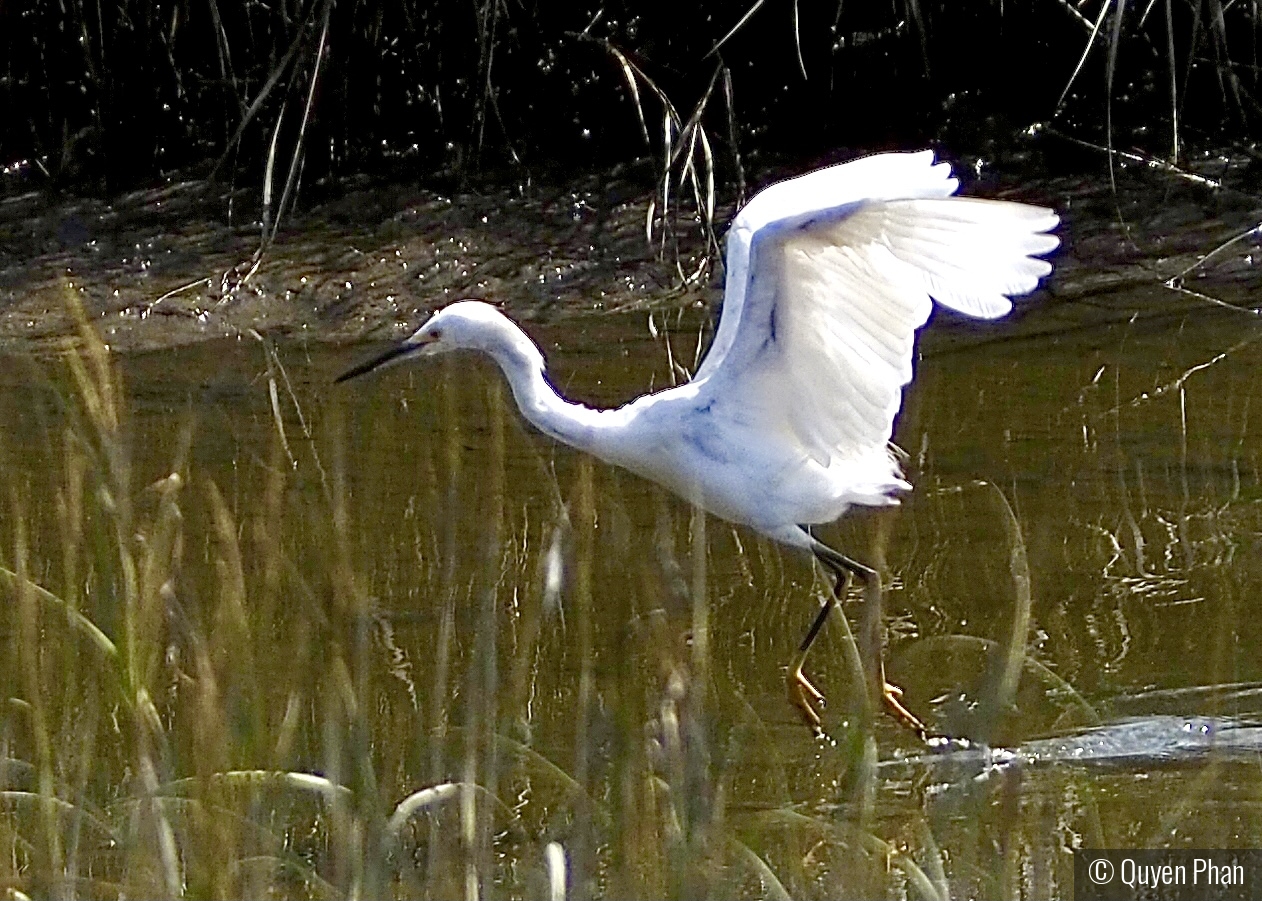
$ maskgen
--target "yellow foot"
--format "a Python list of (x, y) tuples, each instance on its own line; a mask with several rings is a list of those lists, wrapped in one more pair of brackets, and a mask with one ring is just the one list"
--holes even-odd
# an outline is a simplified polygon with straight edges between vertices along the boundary
[(790, 701), (802, 714), (807, 724), (813, 731), (820, 732), (822, 720), (816, 707), (822, 708), (825, 703), (824, 695), (816, 689), (803, 672), (801, 664), (790, 666), (786, 681)]
[[(786, 680), (790, 702), (799, 710), (808, 726), (818, 735), (823, 731), (820, 713), (826, 702), (823, 695), (804, 674), (801, 663), (790, 666)], [(883, 702), (892, 716), (924, 740), (928, 733), (923, 723), (901, 703), (903, 690), (894, 684), (883, 682)]]
[(883, 699), (886, 706), (894, 717), (914, 731), (922, 739), (928, 734), (923, 723), (902, 704), (901, 700), (903, 693), (902, 688), (884, 681)]

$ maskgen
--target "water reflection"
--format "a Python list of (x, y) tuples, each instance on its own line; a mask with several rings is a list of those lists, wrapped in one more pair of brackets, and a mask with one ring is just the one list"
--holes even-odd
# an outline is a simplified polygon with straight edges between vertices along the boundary
[[(329, 381), (353, 354), (248, 341), (128, 358), (112, 427), (61, 365), (7, 367), (3, 458), (9, 515), (2, 527), (7, 589), (4, 742), (6, 880), (25, 887), (165, 893), (172, 885), (214, 893), (456, 897), (546, 897), (561, 849), (571, 897), (1053, 897), (1070, 892), (1072, 846), (1250, 847), (1262, 841), (1256, 764), (1240, 749), (1180, 751), (1178, 717), (1257, 718), (1260, 624), (1247, 614), (1258, 574), (1260, 472), (1250, 416), (1258, 349), (1235, 314), (1132, 295), (1070, 304), (1045, 297), (1014, 322), (982, 331), (943, 321), (928, 332), (898, 432), (916, 489), (899, 510), (859, 515), (831, 529), (827, 541), (887, 567), (891, 676), (935, 728), (1042, 755), (980, 772), (954, 754), (932, 758), (893, 724), (879, 723), (874, 751), (852, 726), (861, 687), (850, 684), (843, 630), (831, 622), (811, 661), (835, 744), (813, 742), (784, 697), (783, 670), (826, 585), (805, 559), (694, 511), (660, 489), (528, 433), (489, 362), (460, 356), (334, 390)], [(612, 404), (672, 379), (667, 355), (640, 314), (534, 327), (558, 387), (573, 397)], [(1072, 764), (1086, 737), (1039, 745), (1045, 737), (1123, 721), (1148, 728), (1113, 734), (1118, 753), (1091, 769)], [(689, 313), (671, 323), (676, 358), (689, 359), (701, 320)], [(76, 615), (100, 626), (118, 662), (90, 654)]]

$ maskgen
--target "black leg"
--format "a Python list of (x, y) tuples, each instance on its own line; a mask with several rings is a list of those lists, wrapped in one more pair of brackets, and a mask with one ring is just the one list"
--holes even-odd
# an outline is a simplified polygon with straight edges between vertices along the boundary
[(805, 655), (810, 648), (833, 608), (843, 593), (839, 585), (834, 591), (834, 595), (825, 601), (807, 633), (799, 648), (799, 653)]
[(844, 597), (851, 575), (859, 579), (864, 586), (865, 608), (859, 640), (859, 651), (872, 709), (882, 703), (901, 721), (907, 725), (923, 739), (927, 733), (923, 724), (901, 704), (901, 689), (885, 681), (881, 639), (882, 597), (879, 575), (876, 571), (840, 553), (816, 540), (811, 547), (815, 556), (835, 577), (833, 596), (824, 603), (808, 631), (789, 669), (787, 682), (791, 700), (801, 709), (809, 724), (818, 732), (821, 720), (815, 706), (824, 702), (823, 696), (811, 683), (803, 671), (806, 656), (832, 610)]

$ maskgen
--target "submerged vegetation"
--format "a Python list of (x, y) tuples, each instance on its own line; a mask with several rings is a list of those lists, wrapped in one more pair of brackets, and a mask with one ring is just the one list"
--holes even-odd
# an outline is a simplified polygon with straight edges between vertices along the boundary
[[(1171, 824), (1213, 846), (1248, 846), (1262, 839), (1248, 755), (1170, 761), (1169, 735), (1154, 720), (1151, 745), (1122, 742), (1123, 761), (1167, 755), (1137, 793), (1130, 762), (1089, 774), (1052, 755), (1043, 771), (997, 768), (980, 774), (948, 756), (918, 762), (915, 740), (886, 723), (859, 729), (863, 697), (839, 622), (812, 660), (831, 700), (825, 719), (834, 744), (812, 742), (783, 697), (783, 669), (823, 583), (799, 560), (577, 455), (547, 453), (519, 429), (495, 373), (429, 369), (424, 390), (384, 390), (360, 406), (329, 390), (323, 374), (259, 341), (231, 359), (253, 371), (254, 387), (195, 399), (187, 381), (128, 390), (114, 356), (79, 312), (77, 334), (59, 361), (37, 367), (35, 398), (8, 408), (18, 427), (0, 446), (0, 641), (0, 848), (0, 883), (14, 895), (70, 897), (845, 897), (1064, 896), (1070, 847), (1159, 841)], [(1155, 394), (1123, 357), (1104, 357), (1115, 383), (1090, 378), (1095, 362), (1068, 352), (1063, 378), (1086, 386), (1062, 458), (1084, 487), (1070, 495), (957, 480), (948, 453), (929, 440), (918, 453), (919, 487), (893, 539), (881, 519), (850, 528), (844, 547), (874, 543), (892, 576), (894, 676), (939, 729), (1005, 743), (1093, 726), (1151, 703), (1219, 717), (1256, 711), (1256, 623), (1235, 614), (1256, 571), (1241, 546), (1261, 535), (1258, 458), (1231, 369), (1198, 364), (1199, 343), (1186, 339), (1187, 366)], [(963, 431), (1009, 458), (1045, 414), (999, 399), (1011, 415), (998, 423), (963, 384), (1016, 397), (1046, 383), (1047, 366), (1016, 385), (985, 378), (973, 353), (950, 379), (922, 372), (925, 435)], [(1141, 465), (1111, 429), (1140, 417), (1238, 441), (1187, 442)], [(1117, 699), (1118, 675), (1170, 691)], [(1185, 646), (1172, 622), (1205, 639)]]
[[(518, 521), (507, 506), (506, 415), (498, 386), (486, 389), (490, 428), (473, 537), (459, 520), (463, 436), (457, 429), (407, 463), (426, 473), (402, 526), (415, 559), (383, 563), (382, 546), (352, 524), (376, 489), (357, 486), (347, 466), (346, 411), (331, 403), (314, 427), (274, 350), (264, 348), (271, 410), (260, 418), (263, 435), (226, 485), (200, 459), (204, 427), (190, 410), (138, 461), (133, 406), (114, 358), (79, 311), (78, 330), (51, 377), (38, 463), (5, 446), (0, 678), (6, 707), (0, 723), (0, 884), (17, 897), (676, 897), (789, 896), (759, 845), (805, 836), (836, 849), (874, 885), (893, 880), (936, 898), (932, 881), (912, 857), (862, 825), (775, 806), (730, 826), (725, 809), (742, 795), (731, 759), (765, 743), (768, 726), (749, 710), (718, 730), (708, 710), (714, 689), (707, 645), (706, 555), (694, 555), (691, 576), (675, 560), (669, 515), (658, 528), (668, 601), (632, 615), (627, 656), (608, 657), (593, 609), (612, 600), (596, 582), (596, 501), (591, 461), (578, 463), (568, 504), (549, 522)], [(706, 544), (704, 519), (694, 515), (685, 539)], [(406, 610), (382, 606), (396, 595), (423, 602)], [(539, 745), (571, 748), (556, 762)]]

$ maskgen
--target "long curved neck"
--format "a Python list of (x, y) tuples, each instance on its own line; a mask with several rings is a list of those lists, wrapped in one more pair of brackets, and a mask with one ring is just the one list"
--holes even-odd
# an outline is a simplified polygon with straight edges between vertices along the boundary
[(490, 352), (508, 381), (519, 409), (525, 418), (542, 432), (560, 441), (583, 450), (599, 454), (604, 433), (608, 430), (610, 411), (598, 410), (565, 400), (545, 378), (543, 355), (527, 340), (495, 347)]

